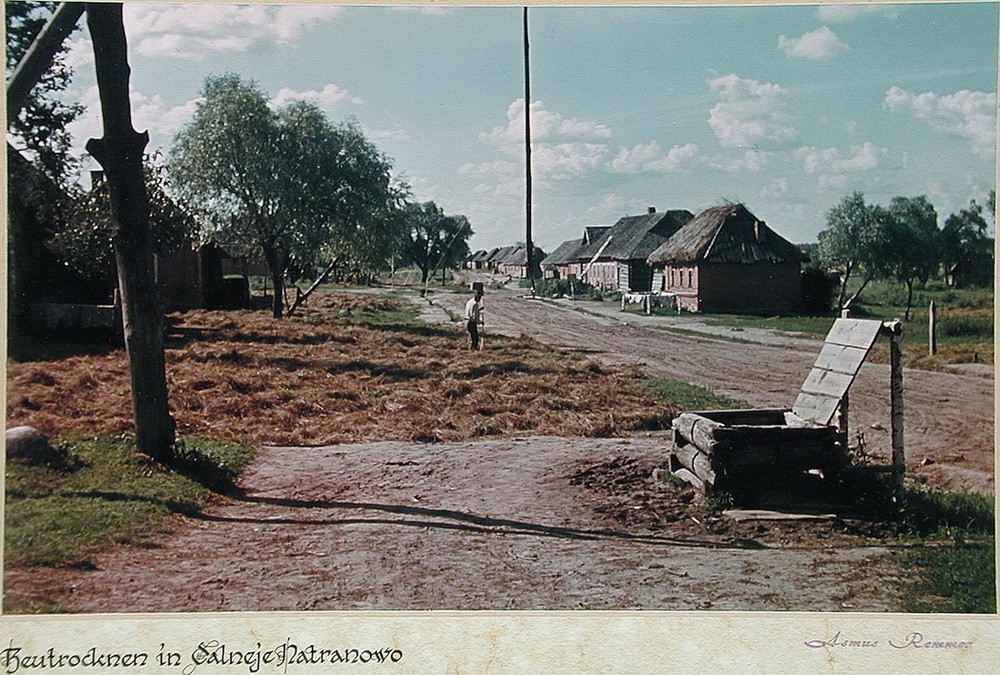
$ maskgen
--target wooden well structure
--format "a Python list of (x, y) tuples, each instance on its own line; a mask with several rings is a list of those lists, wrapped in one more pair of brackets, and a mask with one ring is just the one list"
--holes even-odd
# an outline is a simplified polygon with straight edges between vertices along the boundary
[(681, 413), (673, 422), (673, 447), (669, 455), (669, 467), (675, 475), (700, 489), (717, 488), (737, 492), (753, 486), (780, 487), (781, 481), (809, 473), (830, 476), (850, 465), (847, 445), (850, 387), (879, 335), (890, 340), (890, 365), (892, 465), (881, 469), (895, 472), (900, 479), (904, 469), (902, 372), (901, 361), (901, 322), (842, 318), (836, 320), (791, 409), (720, 410)]

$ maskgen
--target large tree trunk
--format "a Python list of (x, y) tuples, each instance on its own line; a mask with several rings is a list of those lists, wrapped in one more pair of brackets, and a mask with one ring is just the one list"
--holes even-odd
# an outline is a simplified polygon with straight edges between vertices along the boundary
[(285, 269), (287, 265), (287, 256), (283, 252), (273, 245), (262, 245), (265, 258), (271, 277), (274, 290), (272, 302), (272, 313), (274, 318), (282, 318), (283, 314), (284, 278)]
[(168, 407), (163, 340), (163, 314), (155, 282), (149, 218), (149, 205), (142, 170), (142, 155), (148, 140), (148, 133), (138, 134), (132, 126), (129, 99), (129, 69), (121, 4), (87, 3), (88, 26), (93, 40), (104, 130), (104, 138), (89, 140), (86, 148), (104, 168), (110, 189), (112, 218), (118, 229), (113, 241), (121, 296), (125, 343), (130, 366), (137, 449), (162, 461), (170, 458), (175, 437), (175, 426)]

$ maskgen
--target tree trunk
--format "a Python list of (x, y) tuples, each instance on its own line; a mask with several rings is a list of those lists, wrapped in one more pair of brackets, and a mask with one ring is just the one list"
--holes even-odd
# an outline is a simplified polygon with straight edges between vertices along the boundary
[[(844, 305), (841, 309), (844, 307), (849, 307), (860, 295), (872, 279), (872, 275), (870, 273), (865, 275), (861, 285), (858, 289)], [(846, 286), (846, 280), (845, 282), (845, 288)]]
[(163, 341), (163, 314), (156, 286), (149, 220), (149, 205), (142, 171), (142, 155), (148, 140), (148, 133), (139, 134), (132, 128), (129, 98), (129, 69), (121, 4), (87, 3), (87, 19), (93, 42), (105, 137), (89, 140), (87, 149), (103, 167), (110, 188), (112, 217), (118, 231), (113, 238), (121, 299), (125, 344), (130, 366), (137, 449), (159, 460), (169, 460), (175, 438), (175, 426), (168, 407)]
[(907, 290), (908, 291), (907, 298), (907, 303), (904, 317), (906, 322), (910, 320), (910, 313), (912, 305), (914, 280), (911, 278), (906, 280)]
[(837, 306), (838, 304), (838, 312), (845, 307), (846, 292), (848, 283), (852, 270), (852, 266), (848, 265), (845, 270), (841, 283), (838, 295)]
[(262, 245), (265, 258), (270, 273), (273, 286), (272, 313), (274, 318), (282, 318), (283, 314), (284, 274), (287, 261), (287, 256), (277, 248), (271, 245)]

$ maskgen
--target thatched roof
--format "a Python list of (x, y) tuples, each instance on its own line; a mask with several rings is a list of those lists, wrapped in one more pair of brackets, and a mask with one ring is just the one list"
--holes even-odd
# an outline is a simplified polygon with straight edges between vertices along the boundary
[(676, 262), (751, 263), (764, 262), (781, 263), (802, 261), (805, 255), (795, 246), (768, 228), (741, 204), (729, 204), (708, 209), (686, 224), (648, 256), (650, 264), (662, 264)]
[(579, 258), (578, 252), (583, 248), (583, 244), (580, 239), (572, 239), (562, 243), (551, 253), (542, 260), (541, 264), (545, 266), (564, 264), (577, 261)]
[(627, 216), (622, 218), (590, 246), (583, 256), (591, 259), (607, 241), (600, 257), (613, 260), (625, 260), (644, 259), (694, 216), (686, 210), (673, 210), (665, 212), (654, 212), (636, 216)]
[(479, 250), (472, 254), (469, 258), (470, 261), (475, 262), (481, 262), (487, 260), (490, 254), (490, 251), (484, 250)]
[(505, 246), (493, 250), (487, 259), (488, 262), (495, 264), (500, 264), (505, 262), (507, 258), (519, 247), (515, 246)]

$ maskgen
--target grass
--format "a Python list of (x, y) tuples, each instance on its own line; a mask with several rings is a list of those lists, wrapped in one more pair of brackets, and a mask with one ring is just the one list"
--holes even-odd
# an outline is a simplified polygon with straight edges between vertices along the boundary
[(901, 600), (907, 611), (945, 613), (996, 613), (995, 536), (995, 505), (993, 499), (978, 494), (935, 491), (907, 485), (895, 499), (887, 475), (859, 478), (852, 488), (868, 498), (860, 504), (866, 517), (884, 524), (902, 538), (924, 542), (926, 546), (906, 549), (900, 562), (909, 583), (902, 593)]
[(749, 404), (723, 395), (719, 395), (706, 388), (681, 381), (667, 378), (650, 378), (643, 381), (656, 396), (677, 406), (682, 410), (711, 410), (745, 408), (750, 408)]
[[(54, 566), (93, 567), (93, 554), (115, 545), (148, 545), (153, 538), (171, 531), (175, 514), (191, 515), (198, 513), (212, 492), (195, 479), (156, 463), (135, 452), (133, 441), (108, 434), (75, 434), (63, 438), (57, 446), (75, 465), (64, 469), (42, 465), (28, 466), (13, 462), (7, 462), (5, 524), (5, 564), (14, 567)], [(253, 451), (245, 446), (189, 437), (183, 446), (189, 456), (197, 454), (235, 474), (249, 462)]]

